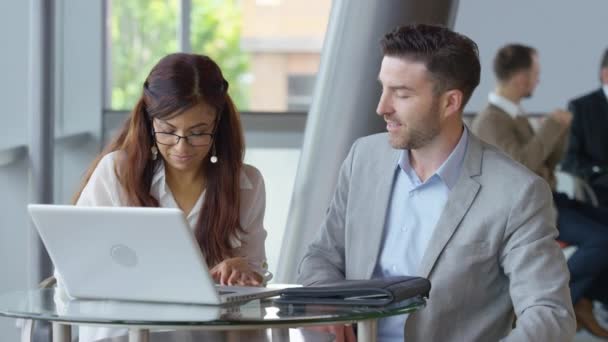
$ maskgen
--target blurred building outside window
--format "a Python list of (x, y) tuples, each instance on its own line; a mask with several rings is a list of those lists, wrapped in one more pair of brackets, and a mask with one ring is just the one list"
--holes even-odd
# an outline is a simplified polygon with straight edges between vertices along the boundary
[[(331, 0), (191, 0), (190, 11), (190, 44), (192, 52), (208, 55), (219, 63), (230, 85), (230, 93), (240, 111), (253, 112), (259, 111), (268, 112), (307, 111), (310, 105), (315, 76), (319, 67), (320, 55), (331, 4)], [(106, 89), (109, 89), (106, 110), (131, 110), (140, 96), (143, 81), (153, 65), (164, 55), (179, 51), (178, 36), (180, 0), (107, 0), (107, 44)]]

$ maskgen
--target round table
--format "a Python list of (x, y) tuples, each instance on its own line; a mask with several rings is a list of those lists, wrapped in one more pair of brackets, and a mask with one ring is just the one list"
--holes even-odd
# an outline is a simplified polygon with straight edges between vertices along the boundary
[(22, 342), (30, 340), (33, 320), (48, 321), (53, 323), (53, 340), (57, 342), (66, 342), (71, 340), (71, 325), (88, 325), (129, 328), (129, 342), (144, 342), (149, 340), (150, 329), (191, 330), (195, 329), (228, 331), (296, 327), (322, 325), (357, 323), (357, 341), (376, 341), (378, 318), (411, 313), (425, 306), (424, 298), (417, 297), (383, 306), (322, 305), (310, 304), (287, 304), (275, 302), (272, 298), (222, 306), (163, 303), (137, 302), (109, 300), (58, 300), (53, 288), (16, 291), (0, 294), (0, 316), (27, 319), (22, 336)]

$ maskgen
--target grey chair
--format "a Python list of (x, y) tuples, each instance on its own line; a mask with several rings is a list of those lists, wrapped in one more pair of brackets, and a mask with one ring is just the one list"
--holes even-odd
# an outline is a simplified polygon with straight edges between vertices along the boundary
[(591, 186), (583, 179), (573, 174), (559, 170), (554, 173), (557, 179), (557, 191), (565, 193), (571, 198), (586, 202), (596, 207), (599, 205), (597, 197)]
[[(555, 174), (557, 181), (557, 191), (564, 193), (573, 199), (588, 203), (595, 207), (599, 205), (597, 197), (591, 186), (583, 179), (573, 174), (559, 170), (555, 172)], [(566, 246), (562, 250), (567, 260), (576, 251), (577, 247), (575, 246)]]

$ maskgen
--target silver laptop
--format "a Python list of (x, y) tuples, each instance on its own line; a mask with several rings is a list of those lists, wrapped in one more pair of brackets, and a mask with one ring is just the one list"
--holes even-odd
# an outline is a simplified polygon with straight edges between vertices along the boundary
[(103, 299), (206, 304), (219, 304), (244, 301), (276, 295), (281, 290), (255, 287), (218, 286), (214, 283), (199, 247), (181, 210), (168, 208), (120, 207), (84, 207), (64, 205), (45, 205), (29, 204), (28, 210), (56, 269), (61, 275), (68, 295), (76, 298)]

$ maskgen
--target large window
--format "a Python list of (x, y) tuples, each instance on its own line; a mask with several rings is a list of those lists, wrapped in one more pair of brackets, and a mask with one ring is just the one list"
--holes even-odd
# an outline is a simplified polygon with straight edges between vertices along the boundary
[(185, 24), (181, 19), (184, 14), (189, 20), (189, 25), (185, 30), (189, 43), (185, 48), (197, 53), (208, 55), (218, 62), (230, 84), (230, 93), (241, 111), (270, 111), (281, 112), (293, 110), (306, 111), (310, 103), (315, 76), (318, 69), (321, 49), (330, 7), (330, 0), (187, 0), (131, 0), (127, 1), (107, 0), (107, 84), (106, 108), (114, 110), (130, 110), (141, 94), (142, 83), (152, 66), (164, 55), (184, 49), (178, 41)]
[(110, 44), (106, 47), (109, 54), (108, 82), (109, 87), (110, 103), (105, 105), (113, 109), (127, 110), (132, 108), (142, 92), (142, 84), (150, 69), (162, 56), (178, 50), (177, 30), (178, 0), (173, 0), (109, 0), (107, 26)]

